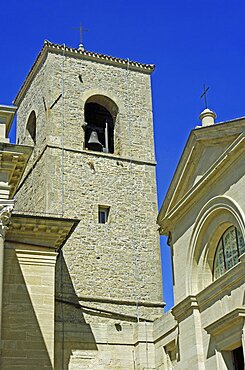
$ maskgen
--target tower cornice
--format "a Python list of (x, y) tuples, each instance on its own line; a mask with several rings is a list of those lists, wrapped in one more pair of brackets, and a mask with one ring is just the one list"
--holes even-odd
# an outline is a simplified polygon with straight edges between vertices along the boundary
[(147, 74), (151, 74), (155, 68), (154, 64), (145, 64), (135, 61), (131, 61), (127, 59), (119, 58), (103, 54), (71, 47), (67, 46), (64, 44), (56, 44), (49, 41), (45, 40), (43, 46), (29, 72), (16, 97), (12, 103), (18, 107), (26, 91), (30, 85), (35, 75), (46, 59), (48, 53), (54, 53), (79, 58), (84, 60), (107, 64), (121, 68), (128, 69), (139, 72)]

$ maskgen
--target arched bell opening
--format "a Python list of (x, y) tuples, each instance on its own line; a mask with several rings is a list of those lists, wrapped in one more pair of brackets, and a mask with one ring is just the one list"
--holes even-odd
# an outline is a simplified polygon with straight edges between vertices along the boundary
[[(108, 98), (100, 96), (93, 96), (86, 101), (84, 114), (85, 112), (85, 148), (89, 150), (100, 151), (98, 152), (114, 153), (114, 127), (117, 111), (115, 108), (115, 104)], [(103, 104), (103, 105), (99, 103), (101, 99)]]

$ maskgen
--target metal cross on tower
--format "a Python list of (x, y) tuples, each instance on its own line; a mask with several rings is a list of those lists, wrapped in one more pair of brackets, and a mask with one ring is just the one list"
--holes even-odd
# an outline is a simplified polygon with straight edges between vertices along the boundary
[(205, 83), (203, 86), (204, 91), (202, 95), (201, 96), (202, 99), (204, 96), (205, 108), (206, 110), (207, 108), (207, 92), (209, 89), (209, 87), (206, 88)]
[(80, 34), (80, 38), (79, 49), (84, 50), (83, 41), (82, 43), (83, 39), (82, 41), (83, 36), (83, 32), (87, 32), (89, 30), (87, 29), (83, 29), (82, 24), (81, 22), (80, 25), (80, 26), (72, 29), (79, 30)]

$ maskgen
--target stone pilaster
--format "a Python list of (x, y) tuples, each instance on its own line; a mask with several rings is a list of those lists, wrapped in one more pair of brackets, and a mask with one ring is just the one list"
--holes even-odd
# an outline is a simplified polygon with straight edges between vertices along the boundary
[(5, 246), (3, 304), (2, 339), (2, 350), (0, 368), (4, 370), (15, 368), (19, 370), (32, 369), (54, 369), (54, 338), (55, 286), (55, 269), (57, 253), (74, 226), (76, 220), (65, 220), (54, 218), (48, 218), (12, 213), (11, 222), (6, 233)]
[[(5, 234), (11, 215), (11, 213), (13, 209), (13, 201), (8, 201), (6, 202), (1, 204), (1, 201), (0, 204), (0, 341), (2, 338), (1, 339), (2, 325), (2, 312), (3, 286), (3, 277), (4, 257), (4, 250)], [(2, 344), (0, 348), (1, 349), (2, 348)]]
[[(54, 303), (55, 287), (55, 268), (57, 253), (53, 251), (31, 250), (16, 249), (16, 254), (19, 264), (29, 296), (34, 314), (38, 322), (40, 330), (40, 336), (42, 339), (47, 352), (43, 352), (43, 361), (48, 355), (52, 368), (54, 365), (54, 313), (55, 307)], [(28, 347), (30, 352), (36, 350), (35, 346), (29, 343)], [(37, 339), (33, 338), (33, 344)], [(30, 331), (32, 330), (32, 322), (31, 324)], [(42, 355), (37, 351), (38, 355)]]
[(172, 312), (176, 320), (179, 324), (180, 340), (180, 354), (182, 363), (184, 364), (183, 368), (187, 368), (185, 366), (192, 369), (205, 370), (202, 336), (201, 320), (198, 303), (195, 295), (188, 296), (182, 301), (173, 308)]

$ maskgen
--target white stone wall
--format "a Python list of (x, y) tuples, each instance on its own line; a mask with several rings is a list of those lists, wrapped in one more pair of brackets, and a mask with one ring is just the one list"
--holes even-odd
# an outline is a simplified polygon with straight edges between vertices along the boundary
[[(218, 181), (207, 184), (206, 190), (203, 191), (203, 195), (189, 210), (177, 224), (172, 235), (174, 248), (174, 257), (175, 295), (175, 305), (187, 296), (186, 295), (190, 294), (188, 283), (187, 276), (191, 274), (189, 263), (189, 252), (194, 225), (200, 211), (210, 199), (219, 196), (229, 196), (243, 211), (245, 214), (245, 199), (243, 190), (245, 187), (244, 164), (244, 156), (242, 156), (224, 172)], [(215, 222), (218, 228), (220, 220), (217, 218)], [(207, 242), (209, 236), (207, 234)]]
[(30, 369), (53, 369), (54, 363), (54, 329), (55, 307), (54, 295), (55, 287), (55, 266), (57, 254), (48, 249), (17, 243), (5, 243), (4, 274), (3, 319), (2, 344), (0, 362), (0, 366), (2, 370), (15, 369), (21, 370)]
[[(227, 161), (199, 191), (198, 200), (186, 205), (186, 210), (174, 225), (172, 239), (175, 288), (175, 305), (170, 313), (154, 323), (154, 332), (156, 336), (156, 356), (159, 369), (179, 369), (183, 370), (196, 369), (204, 369), (213, 370), (230, 368), (228, 364), (232, 362), (232, 350), (242, 345), (242, 330), (244, 323), (242, 318), (244, 305), (244, 290), (245, 286), (244, 269), (244, 255), (239, 263), (214, 282), (212, 274), (214, 255), (219, 239), (227, 227), (233, 224), (244, 232), (244, 216), (245, 210), (244, 183), (245, 179), (244, 170), (244, 151), (239, 154), (232, 153)], [(174, 363), (170, 361), (171, 352), (167, 350), (172, 348), (174, 339), (179, 359)], [(160, 349), (163, 349), (162, 360)], [(206, 158), (202, 158), (203, 164)]]

